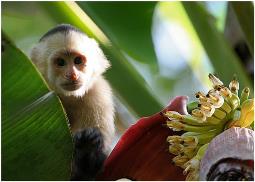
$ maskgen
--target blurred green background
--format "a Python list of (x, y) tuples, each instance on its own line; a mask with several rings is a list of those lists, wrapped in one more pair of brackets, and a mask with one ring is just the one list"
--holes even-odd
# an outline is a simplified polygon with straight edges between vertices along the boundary
[(209, 73), (214, 73), (219, 76), (224, 83), (228, 84), (235, 73), (240, 82), (240, 90), (246, 86), (250, 87), (253, 95), (254, 55), (254, 24), (253, 2), (229, 2), (223, 1), (207, 2), (80, 2), (1, 2), (2, 10), (2, 31), (23, 53), (29, 57), (29, 51), (45, 32), (56, 25), (62, 23), (69, 23), (76, 26), (98, 41), (107, 57), (112, 62), (112, 67), (105, 75), (113, 87), (116, 106), (116, 122), (118, 134), (117, 141), (119, 137), (131, 124), (135, 123), (138, 118), (151, 115), (159, 111), (167, 105), (170, 99), (178, 95), (189, 95), (190, 101), (195, 100), (194, 93), (198, 91), (208, 91), (210, 84), (207, 77)]

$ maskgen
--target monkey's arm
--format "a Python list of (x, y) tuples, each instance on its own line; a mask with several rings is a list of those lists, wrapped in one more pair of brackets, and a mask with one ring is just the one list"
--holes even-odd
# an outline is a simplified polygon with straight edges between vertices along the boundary
[(72, 165), (72, 169), (71, 180), (95, 180), (96, 176), (101, 172), (104, 160), (106, 159), (106, 155), (103, 151), (103, 137), (99, 129), (95, 128), (88, 128), (78, 132), (74, 135), (74, 153)]

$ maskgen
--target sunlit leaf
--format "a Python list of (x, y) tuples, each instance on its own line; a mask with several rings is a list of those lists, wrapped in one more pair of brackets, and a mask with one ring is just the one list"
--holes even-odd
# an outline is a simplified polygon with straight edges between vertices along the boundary
[(59, 100), (54, 93), (50, 92), (46, 85), (29, 59), (6, 38), (5, 34), (1, 34), (4, 39), (2, 43), (2, 99), (2, 180), (9, 180), (69, 180), (70, 172), (70, 165), (72, 154), (72, 143), (70, 131), (67, 124), (67, 120)]

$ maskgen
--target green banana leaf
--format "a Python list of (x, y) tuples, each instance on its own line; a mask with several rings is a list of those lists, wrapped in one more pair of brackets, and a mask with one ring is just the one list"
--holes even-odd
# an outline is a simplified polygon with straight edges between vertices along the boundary
[(149, 64), (153, 64), (157, 63), (153, 45), (152, 40), (152, 36), (151, 28), (154, 9), (156, 2), (83, 2), (81, 1), (76, 3), (83, 9), (118, 48), (123, 50), (136, 60)]
[(2, 38), (5, 38), (2, 42), (2, 91), (2, 153), (2, 180), (69, 180), (70, 174), (70, 167), (72, 155), (72, 140), (69, 128), (68, 129), (67, 119), (60, 102), (56, 95), (50, 91), (30, 60), (18, 49), (10, 42), (6, 35), (2, 33)]
[(249, 49), (251, 52), (253, 56), (254, 54), (254, 9), (253, 2), (251, 1), (242, 2), (238, 1), (231, 1), (233, 2), (229, 2), (233, 9), (235, 13), (239, 23), (243, 32), (245, 37), (248, 44)]
[(253, 89), (251, 81), (248, 76), (241, 64), (239, 60), (224, 38), (223, 34), (218, 31), (215, 24), (211, 21), (211, 17), (201, 4), (194, 2), (181, 2), (188, 15), (190, 20), (194, 27), (207, 54), (211, 61), (216, 73), (219, 77), (224, 83), (228, 83), (232, 79), (234, 74), (236, 74), (240, 83), (240, 90), (246, 86), (252, 89), (253, 94)]
[(134, 113), (138, 115), (138, 117), (150, 115), (157, 112), (162, 109), (162, 104), (158, 100), (156, 96), (152, 92), (148, 85), (142, 77), (128, 61), (122, 51), (109, 39), (87, 15), (75, 2), (41, 2), (41, 4), (45, 9), (57, 23), (68, 23), (78, 27), (90, 36), (96, 39), (100, 43), (103, 50), (106, 55), (111, 62), (112, 68), (106, 72), (106, 77), (110, 82), (114, 90), (119, 97), (123, 102), (129, 106), (129, 110), (134, 111)]

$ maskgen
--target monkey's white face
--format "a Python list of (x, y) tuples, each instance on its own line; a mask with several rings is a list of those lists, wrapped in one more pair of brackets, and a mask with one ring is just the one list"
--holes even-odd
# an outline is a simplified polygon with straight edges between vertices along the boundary
[(77, 96), (75, 97), (83, 96), (86, 92), (92, 85), (99, 75), (101, 75), (110, 65), (108, 61), (101, 50), (98, 45), (95, 41), (80, 33), (76, 32), (69, 32), (68, 34), (64, 34), (58, 33), (47, 38), (43, 41), (38, 44), (33, 50), (32, 55), (32, 59), (38, 66), (40, 70), (46, 78), (49, 83), (50, 87), (58, 93), (68, 96)]
[(93, 69), (92, 65), (87, 66), (87, 58), (83, 55), (79, 53), (69, 50), (65, 50), (67, 51), (57, 52), (51, 57), (49, 64), (48, 75), (51, 75), (51, 80), (55, 85), (55, 90), (65, 95), (68, 95), (81, 96), (86, 92), (86, 88), (89, 88), (92, 83), (93, 79)]

